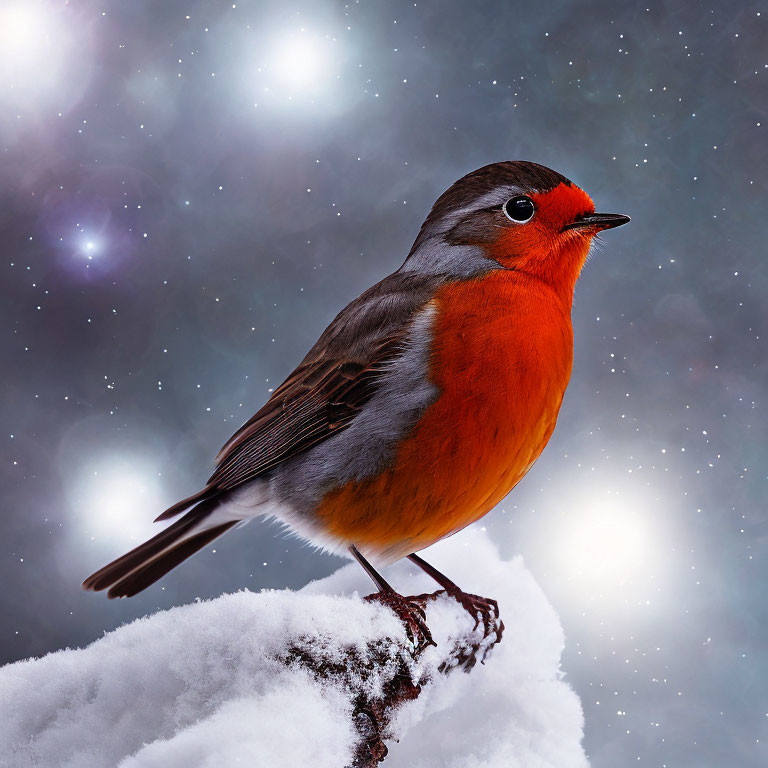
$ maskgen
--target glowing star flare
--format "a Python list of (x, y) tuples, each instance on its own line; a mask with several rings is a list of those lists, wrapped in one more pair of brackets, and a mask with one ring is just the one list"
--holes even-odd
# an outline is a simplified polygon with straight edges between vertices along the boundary
[(631, 581), (643, 567), (649, 566), (650, 544), (648, 527), (639, 508), (623, 497), (614, 499), (602, 496), (591, 496), (578, 501), (571, 506), (559, 536), (559, 561), (569, 577), (591, 583), (602, 588)]
[(132, 458), (111, 460), (100, 465), (85, 478), (82, 487), (84, 506), (92, 536), (101, 539), (108, 539), (123, 543), (140, 539), (154, 530), (141, 510), (157, 507), (161, 501), (161, 490), (157, 475), (148, 467), (142, 467), (140, 462)]
[(12, 5), (0, 9), (0, 62), (6, 71), (17, 72), (36, 63), (35, 59), (42, 53), (48, 41), (49, 33), (46, 18), (38, 6), (31, 3)]
[[(0, 109), (8, 111), (18, 110), (38, 114), (40, 110), (50, 108), (59, 112), (76, 103), (90, 81), (91, 65), (91, 37), (88, 31), (77, 27), (73, 22), (73, 11), (67, 4), (50, 2), (46, 0), (30, 0), (26, 2), (0, 2)], [(6, 123), (2, 129), (7, 132), (10, 126)], [(20, 129), (12, 128), (16, 134)]]
[(328, 72), (329, 60), (328, 43), (323, 40), (305, 33), (282, 40), (275, 48), (272, 59), (271, 68), (280, 79), (285, 86), (299, 89), (303, 89), (317, 84)]

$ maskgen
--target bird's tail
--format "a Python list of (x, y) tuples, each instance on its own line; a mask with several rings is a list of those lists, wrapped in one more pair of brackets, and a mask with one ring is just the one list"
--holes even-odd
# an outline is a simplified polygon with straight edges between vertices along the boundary
[(220, 517), (218, 523), (212, 513), (223, 502), (215, 497), (200, 502), (176, 522), (149, 540), (89, 576), (82, 584), (83, 589), (97, 591), (109, 588), (108, 598), (133, 596), (159, 579), (172, 569), (239, 522), (235, 519)]

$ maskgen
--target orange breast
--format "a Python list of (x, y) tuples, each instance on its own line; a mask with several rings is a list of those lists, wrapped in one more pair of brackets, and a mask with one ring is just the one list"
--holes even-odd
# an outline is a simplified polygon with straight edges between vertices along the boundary
[(363, 551), (389, 561), (429, 545), (482, 517), (516, 485), (539, 455), (551, 436), (571, 371), (572, 347), (570, 304), (539, 280), (506, 270), (494, 272), (482, 279), (444, 286), (433, 299), (437, 310), (433, 328), (433, 345), (429, 375), (441, 393), (400, 447), (392, 467), (375, 479), (347, 485), (328, 494), (317, 511), (329, 534), (356, 544)]

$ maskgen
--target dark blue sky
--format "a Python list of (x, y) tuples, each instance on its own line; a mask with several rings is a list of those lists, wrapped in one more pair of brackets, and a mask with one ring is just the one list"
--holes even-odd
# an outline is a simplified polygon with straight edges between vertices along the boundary
[(631, 214), (631, 225), (604, 235), (575, 292), (575, 371), (552, 442), (528, 477), (484, 522), (506, 556), (521, 552), (560, 615), (568, 638), (563, 668), (586, 709), (586, 748), (596, 766), (762, 766), (768, 763), (766, 429), (766, 161), (768, 157), (768, 10), (749, 3), (728, 3), (269, 2), (10, 3), (1, 10), (0, 225), (2, 232), (3, 424), (0, 659), (8, 661), (88, 642), (118, 624), (160, 608), (245, 587), (296, 587), (340, 564), (262, 524), (230, 534), (139, 597), (116, 603), (79, 590), (82, 578), (145, 534), (158, 511), (200, 486), (222, 441), (268, 397), (344, 303), (401, 264), (432, 201), (457, 177), (491, 161), (526, 158), (551, 166), (589, 191), (600, 210)]

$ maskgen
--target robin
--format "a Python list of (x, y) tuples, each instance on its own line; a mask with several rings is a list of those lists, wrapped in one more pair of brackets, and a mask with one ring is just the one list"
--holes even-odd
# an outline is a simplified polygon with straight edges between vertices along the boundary
[(226, 531), (254, 517), (275, 517), (312, 544), (333, 552), (350, 552), (375, 582), (378, 592), (370, 597), (393, 607), (419, 642), (432, 642), (418, 599), (400, 596), (374, 568), (408, 556), (478, 619), (498, 610), (494, 601), (468, 594), (414, 553), (480, 519), (502, 500), (530, 469), (551, 437), (572, 369), (572, 302), (575, 284), (597, 232), (628, 223), (628, 215), (596, 213), (592, 198), (562, 175), (537, 163), (519, 161), (490, 164), (463, 177), (437, 199), (402, 266), (357, 298), (338, 314), (296, 369), (253, 417), (235, 432), (219, 453), (214, 473), (200, 491), (168, 508), (157, 521), (182, 516), (159, 534), (85, 579), (84, 590), (108, 590), (109, 598), (134, 596)]

